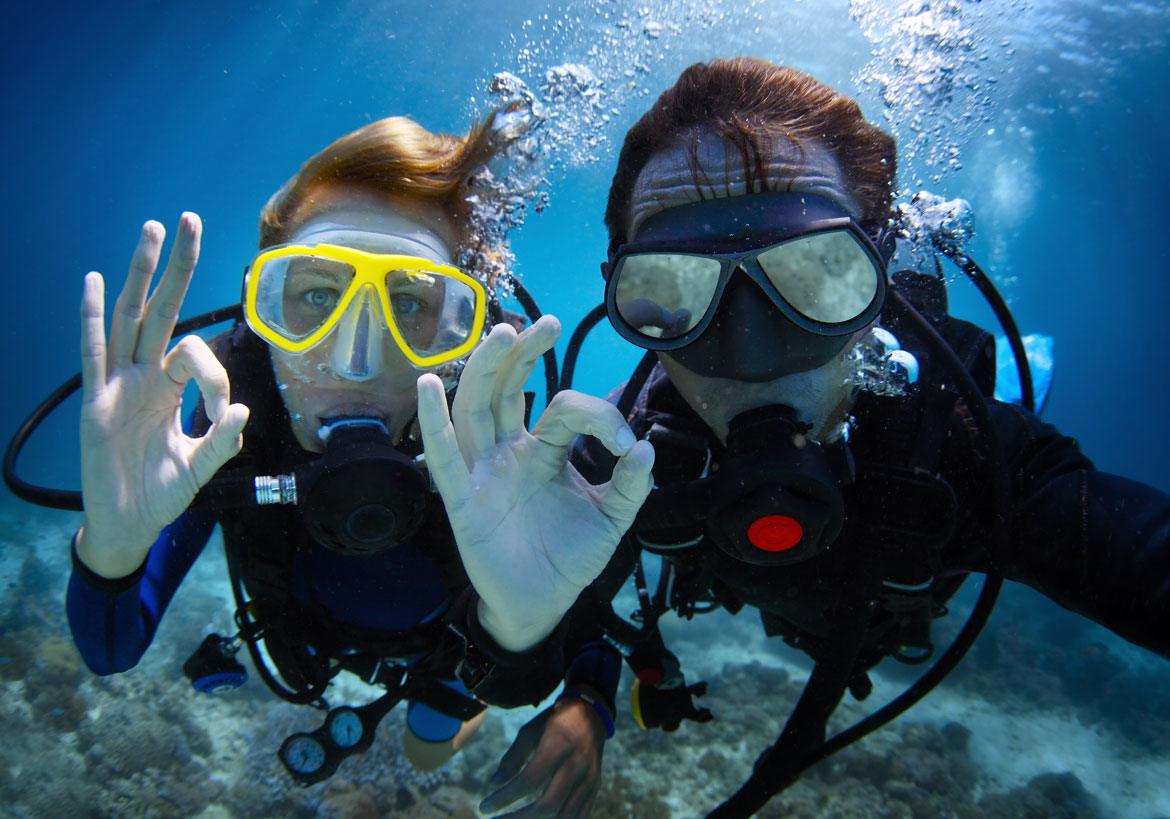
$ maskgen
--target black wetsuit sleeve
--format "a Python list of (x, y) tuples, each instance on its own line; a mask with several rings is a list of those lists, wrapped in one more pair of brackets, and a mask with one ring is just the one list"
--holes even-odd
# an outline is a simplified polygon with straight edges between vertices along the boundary
[(616, 713), (616, 694), (620, 680), (622, 657), (616, 649), (601, 638), (580, 647), (565, 676), (565, 691), (583, 686), (588, 686), (600, 694), (608, 708), (611, 716)]
[(583, 636), (570, 628), (572, 624), (581, 622), (578, 605), (569, 612), (550, 636), (539, 644), (523, 652), (511, 652), (500, 647), (480, 625), (476, 616), (473, 596), (465, 618), (465, 631), (470, 641), (492, 664), (491, 672), (474, 690), (476, 697), (492, 705), (509, 708), (536, 704), (548, 697), (564, 680), (567, 686), (582, 684), (590, 686), (603, 695), (612, 712), (620, 671), (620, 655), (602, 640), (600, 629), (587, 629)]
[(469, 646), (486, 661), (490, 668), (485, 677), (472, 689), (477, 698), (491, 705), (507, 708), (538, 704), (560, 683), (565, 668), (564, 647), (565, 620), (542, 642), (522, 652), (509, 651), (499, 645), (479, 622), (477, 614), (478, 597), (471, 588), (455, 605), (453, 615), (455, 628), (465, 636)]
[(1075, 441), (1016, 406), (995, 402), (990, 406), (1000, 434), (1013, 489), (1013, 532), (1007, 552), (993, 557), (1008, 578), (1028, 584), (1066, 608), (1098, 622), (1131, 642), (1170, 658), (1170, 496), (1136, 481), (1096, 470)]

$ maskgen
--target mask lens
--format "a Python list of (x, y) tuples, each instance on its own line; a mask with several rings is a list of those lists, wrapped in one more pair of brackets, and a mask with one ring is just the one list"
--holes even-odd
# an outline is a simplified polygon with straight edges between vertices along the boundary
[(680, 337), (697, 325), (708, 309), (716, 291), (722, 268), (721, 262), (712, 258), (681, 254), (648, 253), (631, 255), (624, 258), (618, 273), (615, 298), (618, 313), (627, 324), (645, 336), (668, 339)]
[(265, 262), (256, 274), (259, 278), (256, 294), (256, 313), (266, 325), (293, 341), (302, 340), (321, 327), (337, 308), (343, 295), (355, 276), (354, 268), (346, 263), (327, 258), (309, 255), (294, 255), (276, 258)]
[(838, 230), (801, 237), (767, 249), (757, 255), (757, 261), (770, 281), (789, 304), (806, 317), (815, 321), (832, 324), (846, 322), (862, 314), (872, 302), (877, 292), (879, 271), (860, 243), (848, 230)]
[(464, 344), (474, 331), (476, 309), (476, 293), (470, 286), (453, 278), (422, 270), (394, 270), (387, 273), (386, 283), (393, 319), (405, 342), (415, 354), (422, 358), (444, 354)]

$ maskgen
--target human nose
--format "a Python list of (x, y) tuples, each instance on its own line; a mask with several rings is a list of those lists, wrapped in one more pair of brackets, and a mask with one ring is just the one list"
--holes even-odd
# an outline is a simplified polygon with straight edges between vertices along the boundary
[(384, 365), (383, 346), (384, 326), (375, 288), (366, 284), (354, 298), (339, 322), (330, 357), (331, 368), (338, 376), (355, 381), (368, 381), (378, 376)]
[(363, 383), (383, 376), (412, 389), (419, 373), (400, 348), (389, 328), (378, 293), (373, 285), (367, 284), (355, 295), (338, 324), (329, 354), (329, 368), (336, 377)]

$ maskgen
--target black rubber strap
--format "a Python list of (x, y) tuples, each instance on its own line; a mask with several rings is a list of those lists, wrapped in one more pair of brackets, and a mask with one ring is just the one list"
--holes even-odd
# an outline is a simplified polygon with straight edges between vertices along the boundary
[(877, 591), (873, 573), (865, 572), (846, 583), (834, 615), (835, 624), (822, 659), (816, 663), (802, 694), (777, 741), (760, 756), (750, 777), (736, 793), (709, 814), (709, 819), (727, 819), (752, 816), (775, 795), (793, 783), (807, 767), (806, 760), (817, 752), (825, 743), (828, 720), (848, 689), (874, 609)]
[(569, 617), (565, 616), (551, 634), (539, 643), (522, 652), (510, 651), (499, 645), (481, 625), (477, 615), (479, 596), (469, 587), (449, 610), (445, 618), (448, 627), (464, 644), (462, 655), (455, 674), (470, 691), (475, 691), (495, 675), (497, 669), (513, 672), (524, 668), (535, 669), (564, 662), (552, 655), (562, 646)]
[(477, 716), (487, 708), (483, 703), (464, 695), (433, 678), (409, 679), (403, 692), (404, 696), (411, 701), (425, 705), (442, 714), (465, 722)]

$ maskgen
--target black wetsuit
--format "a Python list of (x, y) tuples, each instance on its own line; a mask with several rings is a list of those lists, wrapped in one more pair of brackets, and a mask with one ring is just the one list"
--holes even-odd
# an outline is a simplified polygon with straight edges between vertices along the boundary
[[(993, 572), (1031, 586), (1063, 606), (1105, 626), (1131, 642), (1170, 658), (1170, 497), (1146, 485), (1096, 470), (1074, 441), (1018, 406), (988, 400), (1010, 482), (1008, 541), (1002, 550), (990, 547), (987, 519), (993, 493), (985, 483), (977, 430), (960, 402), (950, 416), (937, 472), (953, 489), (958, 504), (953, 535), (930, 556), (932, 574), (952, 593), (965, 572)], [(858, 512), (866, 501), (846, 489), (846, 526), (828, 551), (800, 564), (767, 567), (747, 564), (724, 554), (705, 533), (694, 545), (669, 552), (680, 582), (711, 590), (718, 602), (734, 610), (743, 604), (759, 609), (767, 633), (782, 635), (815, 657), (831, 626), (831, 612), (839, 596), (837, 579), (855, 570), (862, 560), (867, 513)], [(645, 436), (653, 424), (703, 437), (717, 463), (723, 447), (657, 366), (639, 395), (629, 418), (636, 435)], [(857, 423), (848, 445), (858, 465), (887, 459), (905, 441), (884, 412), (892, 401), (863, 394), (852, 411)], [(570, 641), (591, 639), (598, 620), (596, 606), (606, 606), (629, 576), (642, 547), (628, 534), (604, 573), (577, 604)], [(573, 462), (592, 483), (607, 480), (616, 460), (592, 439), (580, 439)], [(893, 619), (889, 611), (879, 610), (870, 625), (867, 650), (861, 656), (867, 667), (877, 662), (889, 647)], [(655, 462), (656, 483), (661, 486), (675, 480), (671, 464)]]

